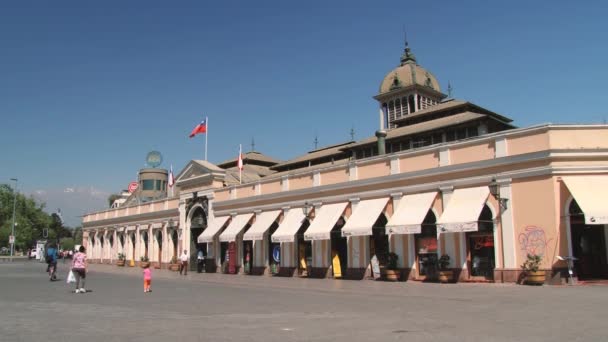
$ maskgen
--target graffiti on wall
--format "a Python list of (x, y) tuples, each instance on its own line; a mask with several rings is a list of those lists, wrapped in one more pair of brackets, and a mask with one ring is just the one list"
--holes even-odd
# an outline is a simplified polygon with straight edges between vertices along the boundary
[(539, 227), (533, 226), (527, 226), (524, 230), (524, 232), (520, 234), (518, 238), (521, 250), (527, 254), (536, 255), (545, 255), (547, 249), (549, 244), (552, 239), (547, 239), (544, 229)]

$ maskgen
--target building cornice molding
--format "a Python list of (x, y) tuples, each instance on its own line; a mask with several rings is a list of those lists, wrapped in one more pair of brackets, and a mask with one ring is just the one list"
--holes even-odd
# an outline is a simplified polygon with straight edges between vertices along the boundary
[[(544, 161), (548, 163), (558, 159), (569, 159), (575, 156), (579, 159), (581, 155), (592, 157), (597, 154), (584, 154), (579, 150), (567, 152), (562, 150), (549, 150), (538, 152), (492, 159), (462, 164), (451, 165), (416, 171), (383, 176), (362, 180), (349, 181), (340, 183), (316, 187), (243, 198), (218, 202), (214, 202), (215, 212), (223, 212), (222, 207), (237, 207), (247, 203), (265, 202), (272, 201), (281, 202), (281, 199), (296, 197), (305, 197), (352, 188), (356, 188), (374, 186), (406, 180), (412, 180), (440, 175), (447, 177), (452, 174), (470, 171), (476, 171), (532, 162)], [(526, 169), (499, 173), (500, 176), (491, 172), (483, 176), (470, 178), (475, 179), (479, 178), (478, 182), (490, 182), (492, 178), (518, 178), (525, 177), (526, 171), (531, 169)], [(456, 183), (465, 185), (470, 183), (455, 180), (442, 183), (441, 186), (452, 186)], [(549, 174), (555, 170), (563, 170), (563, 167), (549, 166), (542, 174)], [(608, 166), (604, 167), (590, 167), (584, 169), (589, 170), (595, 169), (608, 171)], [(396, 188), (384, 189), (379, 191), (390, 193), (403, 188)], [(430, 188), (420, 188), (421, 192)], [(324, 197), (314, 196), (320, 200)], [(602, 157), (606, 152), (601, 152)]]

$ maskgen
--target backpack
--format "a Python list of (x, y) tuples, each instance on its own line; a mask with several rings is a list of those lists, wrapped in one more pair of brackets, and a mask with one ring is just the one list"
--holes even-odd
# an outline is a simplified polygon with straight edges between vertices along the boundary
[(49, 264), (53, 261), (53, 256), (50, 254), (54, 253), (54, 250), (52, 249), (48, 251), (47, 251), (45, 259), (46, 263)]

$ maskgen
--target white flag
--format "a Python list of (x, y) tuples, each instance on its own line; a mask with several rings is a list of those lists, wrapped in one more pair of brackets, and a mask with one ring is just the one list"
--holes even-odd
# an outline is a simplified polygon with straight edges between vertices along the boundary
[(239, 145), (239, 153), (237, 167), (238, 165), (239, 170), (243, 170), (243, 161), (242, 154), (241, 145)]
[(168, 183), (169, 187), (173, 187), (173, 186), (175, 182), (172, 168), (172, 164), (170, 170), (170, 171), (168, 179)]

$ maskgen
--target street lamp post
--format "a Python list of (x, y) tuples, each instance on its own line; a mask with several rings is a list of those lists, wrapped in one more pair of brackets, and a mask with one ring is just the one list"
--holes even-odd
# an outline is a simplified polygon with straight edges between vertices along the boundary
[(10, 180), (15, 182), (15, 186), (13, 190), (14, 192), (14, 197), (12, 221), (12, 231), (13, 241), (11, 244), (11, 257), (15, 256), (14, 255), (15, 234), (15, 221), (16, 205), (17, 189), (17, 185), (18, 179), (16, 178), (11, 178)]

